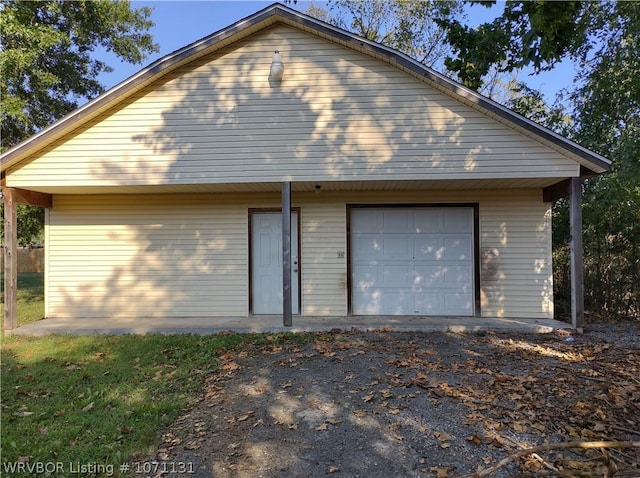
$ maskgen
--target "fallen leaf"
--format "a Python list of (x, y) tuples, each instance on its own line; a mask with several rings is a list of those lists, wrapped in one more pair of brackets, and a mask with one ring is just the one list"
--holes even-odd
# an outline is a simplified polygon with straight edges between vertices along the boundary
[(188, 450), (193, 450), (198, 449), (200, 448), (201, 442), (197, 440), (189, 442), (183, 446)]
[(453, 439), (453, 436), (450, 435), (444, 432), (434, 431), (434, 436), (440, 441), (449, 441)]
[(541, 432), (545, 432), (546, 431), (546, 427), (544, 424), (538, 423), (534, 423), (530, 426), (535, 429)]
[(482, 443), (482, 439), (476, 435), (474, 433), (474, 435), (467, 437), (467, 441), (469, 441), (477, 445), (481, 445)]
[(344, 420), (338, 419), (327, 419), (326, 422), (333, 425), (341, 423)]
[(436, 473), (436, 478), (446, 478), (450, 475), (448, 475), (450, 468), (448, 467), (439, 467), (435, 466), (430, 468), (430, 471)]
[(364, 418), (367, 414), (365, 411), (361, 410), (356, 410), (352, 413), (357, 417), (360, 418)]
[(526, 430), (527, 429), (525, 425), (521, 422), (514, 422), (512, 425), (513, 429), (518, 433), (524, 433)]
[(596, 423), (594, 427), (594, 431), (605, 431), (606, 429), (605, 423), (599, 422), (597, 423)]
[(447, 433), (435, 431), (434, 435), (438, 440), (440, 443), (440, 447), (444, 449), (448, 448), (452, 445), (449, 441), (453, 439), (453, 437)]
[(290, 379), (289, 381), (285, 382), (280, 385), (281, 388), (284, 389), (291, 387), (293, 383), (292, 382)]
[(328, 430), (328, 425), (327, 423), (323, 423), (314, 429), (317, 431), (324, 431)]
[(251, 411), (246, 414), (238, 417), (236, 417), (236, 421), (242, 422), (255, 415), (256, 414), (252, 411)]
[(374, 400), (374, 398), (375, 398), (373, 394), (370, 394), (363, 397), (363, 402), (364, 400), (367, 404), (368, 403)]
[(84, 407), (82, 409), (83, 412), (87, 412), (91, 410), (94, 406), (95, 402), (92, 402), (90, 403)]
[(330, 466), (328, 469), (328, 473), (335, 473), (340, 471), (340, 468), (334, 466)]

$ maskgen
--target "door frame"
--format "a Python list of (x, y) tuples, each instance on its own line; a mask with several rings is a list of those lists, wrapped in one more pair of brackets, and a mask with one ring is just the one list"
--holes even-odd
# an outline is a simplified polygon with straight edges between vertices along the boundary
[[(253, 243), (252, 230), (252, 219), (254, 213), (282, 213), (282, 208), (278, 207), (268, 207), (264, 208), (249, 208), (248, 211), (248, 297), (248, 314), (253, 317), (253, 261), (252, 257), (253, 253), (252, 247)], [(295, 316), (302, 316), (302, 283), (301, 279), (302, 275), (301, 244), (301, 207), (291, 207), (291, 212), (297, 214), (296, 229), (297, 227), (298, 241), (297, 247), (298, 267), (297, 275), (298, 285), (298, 312), (293, 314)]]
[(351, 213), (353, 209), (376, 208), (446, 208), (459, 207), (472, 208), (473, 212), (473, 227), (472, 225), (473, 244), (472, 248), (473, 254), (473, 292), (474, 296), (473, 300), (474, 304), (473, 313), (470, 317), (481, 317), (481, 298), (480, 275), (480, 220), (479, 203), (475, 202), (461, 202), (459, 203), (384, 203), (346, 204), (347, 264), (347, 312), (348, 316), (354, 316), (353, 311), (352, 266)]

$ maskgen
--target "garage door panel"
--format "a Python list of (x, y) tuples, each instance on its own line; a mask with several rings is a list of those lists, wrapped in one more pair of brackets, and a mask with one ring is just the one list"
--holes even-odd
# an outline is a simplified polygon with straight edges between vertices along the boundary
[(414, 268), (415, 280), (415, 284), (425, 288), (443, 287), (443, 270), (441, 265), (415, 265)]
[(406, 261), (412, 258), (413, 245), (410, 237), (406, 235), (401, 235), (388, 237), (382, 238), (382, 246), (379, 258), (386, 260), (399, 260)]
[(472, 231), (473, 227), (473, 218), (468, 209), (466, 208), (451, 208), (446, 213), (444, 220), (444, 231), (442, 232), (455, 233), (459, 232), (466, 233)]
[(418, 260), (423, 260), (436, 261), (444, 258), (445, 248), (444, 241), (436, 235), (429, 234), (427, 235), (417, 235), (413, 240), (414, 247), (413, 248), (413, 256)]
[(445, 250), (444, 257), (447, 260), (451, 260), (468, 261), (472, 260), (473, 248), (472, 239), (469, 235), (463, 236), (456, 236), (450, 235), (446, 237), (448, 238)]
[(414, 227), (413, 215), (410, 211), (403, 209), (390, 209), (382, 211), (382, 229), (378, 231), (387, 234), (409, 234), (415, 232)]
[(382, 277), (382, 281), (379, 285), (382, 287), (401, 287), (410, 289), (412, 287), (414, 280), (413, 281), (414, 276), (413, 269), (410, 264), (391, 264), (387, 263), (382, 265), (383, 276)]
[(427, 233), (439, 233), (444, 232), (444, 223), (445, 225), (444, 211), (440, 209), (425, 209), (421, 210), (416, 210), (414, 214), (414, 232), (422, 234)]
[(352, 235), (352, 254), (353, 260), (357, 262), (370, 260), (374, 261), (380, 258), (382, 249), (383, 249), (382, 238), (379, 234), (359, 234), (355, 235)]
[(382, 282), (381, 271), (377, 264), (369, 265), (359, 264), (361, 265), (355, 265), (353, 269), (353, 277), (358, 279), (354, 281), (353, 287), (357, 290), (366, 290), (374, 287)]
[(369, 208), (352, 210), (351, 246), (352, 312), (358, 315), (386, 314), (393, 315), (473, 315), (474, 307), (473, 270), (473, 209), (469, 207), (418, 207), (414, 208)]
[(466, 316), (471, 315), (473, 308), (473, 303), (470, 299), (470, 296), (468, 292), (449, 292), (444, 294), (444, 308), (443, 315), (459, 315)]
[(467, 266), (460, 266), (451, 265), (443, 267), (442, 284), (449, 289), (454, 287), (469, 292), (471, 291), (472, 275), (471, 269)]
[(382, 218), (377, 209), (359, 209), (357, 214), (353, 214), (350, 221), (350, 229), (352, 234), (374, 234), (382, 232), (383, 229), (382, 224)]
[(385, 289), (376, 289), (364, 291), (356, 291), (354, 294), (354, 303), (357, 304), (353, 312), (358, 315), (413, 315), (413, 299), (412, 295), (409, 291), (398, 288), (389, 288)]
[(423, 291), (416, 294), (414, 300), (414, 312), (418, 310), (420, 314), (427, 315), (441, 315), (444, 313), (443, 302), (443, 298), (441, 293), (433, 291)]

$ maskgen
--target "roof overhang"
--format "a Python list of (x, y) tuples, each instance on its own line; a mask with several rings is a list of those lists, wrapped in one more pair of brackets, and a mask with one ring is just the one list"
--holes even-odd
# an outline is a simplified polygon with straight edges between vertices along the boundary
[(277, 23), (283, 23), (329, 40), (393, 65), (418, 78), (447, 95), (473, 108), (527, 136), (578, 162), (587, 176), (607, 172), (611, 167), (610, 160), (520, 115), (472, 90), (467, 88), (396, 50), (366, 39), (276, 3), (225, 28), (159, 59), (132, 76), (21, 143), (13, 147), (0, 156), (0, 171), (4, 171), (37, 153), (44, 148), (150, 84), (180, 67), (201, 57), (216, 52)]

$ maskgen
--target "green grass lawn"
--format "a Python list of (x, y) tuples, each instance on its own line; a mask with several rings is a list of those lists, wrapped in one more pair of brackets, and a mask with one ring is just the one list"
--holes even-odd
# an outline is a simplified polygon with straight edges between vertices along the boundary
[[(42, 273), (18, 273), (18, 290), (17, 294), (18, 306), (18, 326), (24, 325), (44, 318), (44, 278)], [(0, 294), (0, 306), (3, 310), (2, 315), (3, 319), (2, 324), (4, 328), (4, 284), (2, 284), (2, 294)]]
[(3, 464), (27, 460), (31, 462), (95, 463), (117, 467), (137, 453), (145, 453), (156, 444), (161, 427), (168, 424), (183, 410), (202, 387), (205, 376), (216, 368), (219, 354), (247, 340), (256, 341), (258, 336), (226, 334), (204, 337), (189, 335), (167, 336), (65, 336), (31, 337), (11, 336), (4, 339), (2, 344), (1, 437)]

